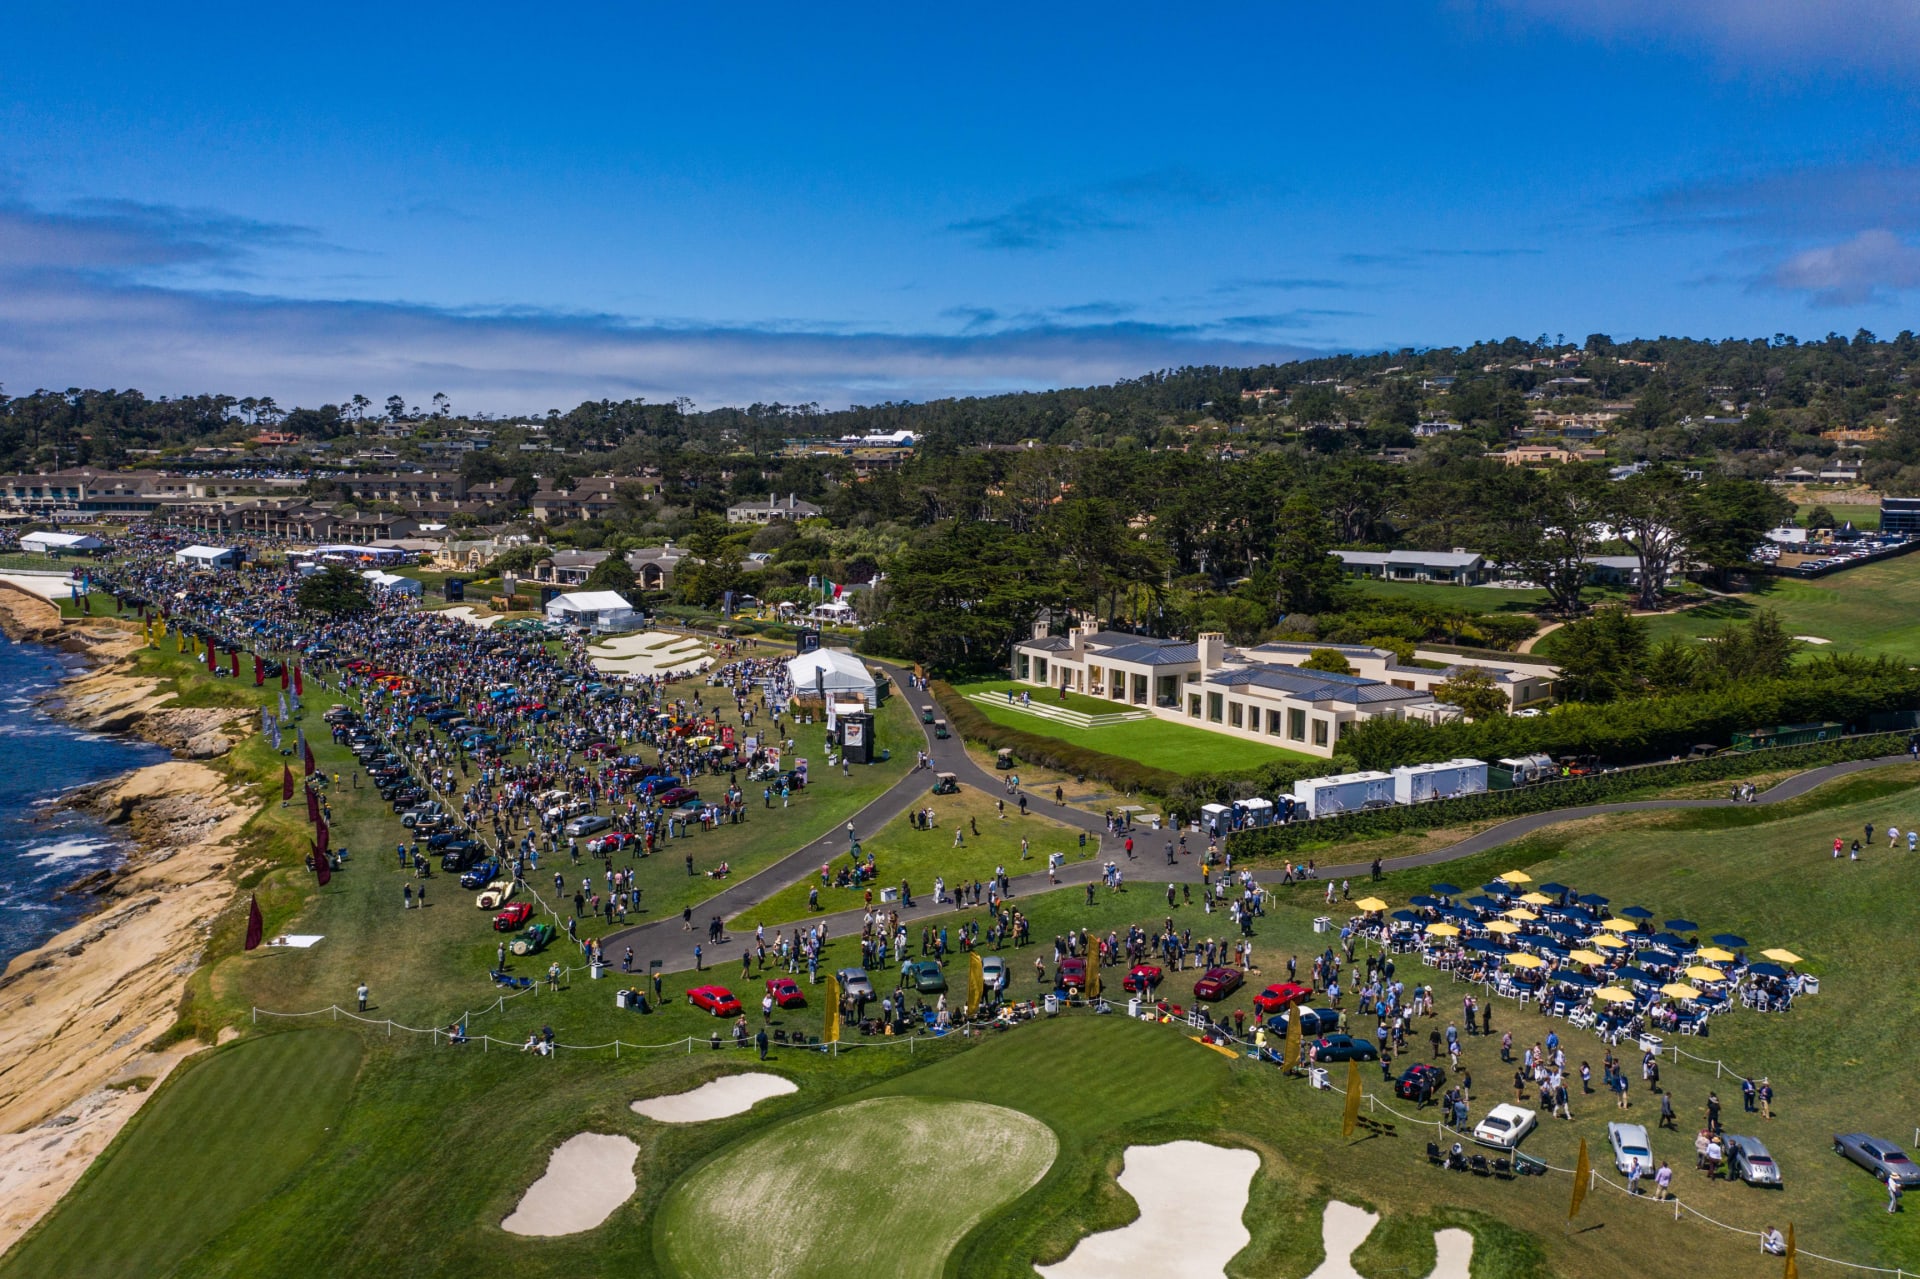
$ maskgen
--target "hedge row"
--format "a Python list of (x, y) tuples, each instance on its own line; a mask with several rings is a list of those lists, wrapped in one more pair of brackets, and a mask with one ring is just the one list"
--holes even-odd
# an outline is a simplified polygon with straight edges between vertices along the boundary
[(1723, 754), (1703, 759), (1640, 767), (1569, 780), (1409, 805), (1359, 811), (1321, 819), (1235, 832), (1228, 837), (1235, 857), (1283, 854), (1310, 844), (1355, 841), (1493, 819), (1500, 819), (1639, 797), (1672, 786), (1742, 777), (1783, 768), (1806, 769), (1833, 763), (1900, 753), (1906, 745), (1905, 732), (1856, 736), (1822, 743)]
[(930, 686), (953, 730), (963, 737), (993, 749), (1011, 748), (1020, 759), (1085, 778), (1096, 778), (1129, 795), (1147, 791), (1164, 797), (1185, 781), (1183, 775), (1039, 734), (1002, 725), (986, 717), (975, 705), (944, 681), (932, 680)]

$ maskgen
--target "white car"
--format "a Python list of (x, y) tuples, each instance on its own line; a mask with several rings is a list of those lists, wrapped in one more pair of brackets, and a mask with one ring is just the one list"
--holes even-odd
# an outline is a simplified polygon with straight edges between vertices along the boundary
[(1005, 992), (1008, 984), (1008, 969), (1004, 959), (997, 955), (988, 955), (982, 957), (983, 986), (986, 992), (996, 993)]
[(1608, 1135), (1616, 1169), (1624, 1175), (1630, 1171), (1632, 1163), (1637, 1160), (1643, 1173), (1651, 1174), (1655, 1165), (1650, 1149), (1647, 1131), (1642, 1125), (1631, 1123), (1608, 1123)]
[(1512, 1150), (1537, 1124), (1537, 1112), (1509, 1103), (1503, 1103), (1494, 1107), (1473, 1130), (1473, 1138), (1477, 1143), (1501, 1149)]

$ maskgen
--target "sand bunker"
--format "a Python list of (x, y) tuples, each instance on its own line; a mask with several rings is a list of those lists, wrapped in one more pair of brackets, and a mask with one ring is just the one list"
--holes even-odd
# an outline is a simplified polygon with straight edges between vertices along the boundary
[(512, 1214), (501, 1223), (504, 1230), (521, 1235), (550, 1237), (577, 1233), (597, 1227), (633, 1195), (637, 1187), (634, 1165), (640, 1148), (629, 1137), (581, 1132), (561, 1144), (551, 1155), (546, 1173), (529, 1188)]
[(1812, 635), (1797, 635), (1792, 638), (1798, 641), (1815, 645), (1826, 645), (1831, 643), (1832, 641), (1826, 638)]
[[(1307, 1279), (1363, 1279), (1351, 1263), (1351, 1256), (1368, 1238), (1379, 1221), (1378, 1215), (1339, 1201), (1329, 1201), (1323, 1214), (1323, 1242), (1326, 1258)], [(1437, 1263), (1427, 1279), (1469, 1279), (1474, 1237), (1464, 1230), (1448, 1229), (1435, 1233)]]
[(723, 1076), (687, 1092), (638, 1100), (630, 1104), (633, 1111), (658, 1122), (683, 1124), (711, 1121), (745, 1112), (761, 1101), (797, 1091), (797, 1086), (787, 1078), (764, 1072), (752, 1072)]
[(651, 630), (642, 633), (618, 636), (595, 644), (588, 650), (595, 669), (608, 673), (636, 675), (658, 675), (671, 672), (686, 673), (701, 671), (712, 664), (713, 658), (705, 643), (698, 638), (667, 632)]
[(1047, 1279), (1107, 1279), (1116, 1273), (1149, 1276), (1224, 1275), (1226, 1264), (1252, 1240), (1242, 1218), (1260, 1161), (1257, 1153), (1192, 1141), (1177, 1141), (1157, 1146), (1132, 1146), (1126, 1150), (1118, 1184), (1136, 1201), (1140, 1215), (1126, 1227), (1085, 1237), (1061, 1263), (1035, 1267)]

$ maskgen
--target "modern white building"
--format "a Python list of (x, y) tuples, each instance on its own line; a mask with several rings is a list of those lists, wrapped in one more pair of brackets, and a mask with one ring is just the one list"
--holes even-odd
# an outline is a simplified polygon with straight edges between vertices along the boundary
[[(1402, 665), (1391, 651), (1358, 645), (1274, 643), (1243, 649), (1230, 649), (1219, 633), (1203, 633), (1193, 642), (1108, 632), (1087, 624), (1066, 635), (1047, 635), (1037, 626), (1035, 636), (1014, 646), (1013, 675), (1019, 682), (1116, 702), (1116, 707), (1321, 757), (1334, 755), (1340, 736), (1355, 724), (1376, 718), (1446, 719), (1455, 713), (1436, 697), (1432, 688), (1471, 666), (1488, 671), (1516, 708), (1548, 697), (1559, 672), (1543, 663), (1416, 652), (1416, 665)], [(1311, 653), (1329, 649), (1339, 653), (1353, 670), (1345, 675), (1303, 668)]]
[(595, 591), (561, 594), (548, 603), (545, 610), (547, 620), (558, 624), (571, 625), (599, 632), (631, 630), (638, 626), (640, 619), (630, 603), (616, 591)]
[(244, 558), (243, 553), (237, 548), (208, 546), (196, 544), (176, 550), (174, 557), (176, 565), (206, 570), (229, 570), (239, 568)]
[(1349, 550), (1336, 550), (1331, 552), (1352, 574), (1392, 581), (1433, 582), (1474, 585), (1486, 581), (1494, 575), (1493, 568), (1480, 553), (1463, 550), (1442, 552), (1399, 550), (1382, 552)]

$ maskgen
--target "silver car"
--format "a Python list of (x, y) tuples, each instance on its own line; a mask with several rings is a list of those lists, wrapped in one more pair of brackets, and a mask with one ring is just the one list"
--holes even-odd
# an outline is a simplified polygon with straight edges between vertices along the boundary
[(1780, 1186), (1782, 1182), (1780, 1169), (1764, 1145), (1755, 1137), (1727, 1134), (1723, 1139), (1728, 1161), (1729, 1176), (1757, 1186)]
[(999, 955), (982, 956), (983, 987), (986, 991), (994, 993), (1004, 992), (1008, 986), (1009, 972), (1005, 960)]
[(1616, 1169), (1623, 1174), (1627, 1174), (1636, 1160), (1642, 1172), (1651, 1174), (1654, 1167), (1654, 1160), (1650, 1150), (1647, 1132), (1643, 1125), (1628, 1123), (1608, 1123), (1608, 1135)]
[(1920, 1170), (1899, 1146), (1863, 1133), (1835, 1134), (1833, 1139), (1835, 1152), (1873, 1173), (1883, 1183), (1890, 1175), (1904, 1187), (1920, 1186)]
[(577, 837), (594, 833), (611, 825), (611, 820), (607, 816), (590, 814), (576, 818), (567, 823), (564, 829), (568, 837)]
[(838, 970), (836, 974), (844, 995), (852, 998), (861, 1004), (868, 1002), (875, 998), (875, 993), (866, 971), (858, 966)]

